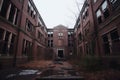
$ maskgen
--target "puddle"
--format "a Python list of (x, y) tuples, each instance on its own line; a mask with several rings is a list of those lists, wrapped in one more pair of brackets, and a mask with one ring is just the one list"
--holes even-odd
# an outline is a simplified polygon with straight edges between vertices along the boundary
[(10, 74), (5, 78), (12, 78), (13, 77), (17, 75), (15, 74)]
[(35, 74), (39, 71), (37, 70), (23, 70), (18, 74), (21, 75), (28, 75)]

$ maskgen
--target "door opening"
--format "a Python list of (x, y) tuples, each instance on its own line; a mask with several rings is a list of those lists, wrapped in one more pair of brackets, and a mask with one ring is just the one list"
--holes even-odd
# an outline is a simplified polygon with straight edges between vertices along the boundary
[(58, 50), (58, 57), (63, 58), (64, 57), (63, 50)]

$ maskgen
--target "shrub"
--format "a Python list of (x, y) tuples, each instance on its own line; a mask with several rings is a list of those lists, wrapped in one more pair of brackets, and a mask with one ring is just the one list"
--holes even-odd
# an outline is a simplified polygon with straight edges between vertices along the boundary
[[(84, 70), (89, 71), (97, 71), (102, 69), (103, 68), (103, 64), (101, 58), (93, 56), (87, 56), (79, 58), (79, 60), (74, 60), (76, 61), (75, 64), (76, 65), (77, 65)], [(79, 62), (78, 63), (78, 61), (79, 61)]]

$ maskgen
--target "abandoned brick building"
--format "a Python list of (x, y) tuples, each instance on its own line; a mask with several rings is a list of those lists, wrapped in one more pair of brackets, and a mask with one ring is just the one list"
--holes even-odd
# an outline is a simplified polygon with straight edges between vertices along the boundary
[(120, 54), (120, 0), (86, 0), (84, 3), (84, 4), (77, 20), (74, 29), (76, 46), (76, 53), (81, 56), (91, 55), (102, 56), (119, 56)]
[(45, 49), (46, 49), (47, 37), (47, 30), (46, 26), (36, 7), (32, 0), (0, 0), (0, 63), (4, 63), (1, 65), (12, 65), (16, 63), (22, 63), (31, 60), (39, 58), (40, 57), (37, 57), (39, 54), (44, 53)]
[(50, 29), (46, 30), (48, 31), (48, 49), (49, 49), (53, 50), (51, 54), (53, 55), (53, 59), (56, 58), (61, 58), (62, 59), (69, 58), (70, 54), (71, 56), (74, 51), (73, 48), (74, 44), (73, 37), (73, 29), (69, 29), (66, 27), (62, 25), (59, 25), (53, 28), (54, 29)]
[(24, 63), (31, 60), (52, 59), (58, 58), (65, 59), (69, 59), (69, 56), (76, 54), (78, 56), (94, 55), (99, 56), (116, 56), (120, 55), (120, 0), (85, 0), (85, 1), (81, 10), (79, 16), (73, 29), (70, 29), (65, 26), (61, 25), (55, 26), (55, 27), (51, 29), (47, 28), (43, 20), (34, 3), (33, 0), (0, 0), (0, 65), (5, 66), (11, 66), (16, 64)]

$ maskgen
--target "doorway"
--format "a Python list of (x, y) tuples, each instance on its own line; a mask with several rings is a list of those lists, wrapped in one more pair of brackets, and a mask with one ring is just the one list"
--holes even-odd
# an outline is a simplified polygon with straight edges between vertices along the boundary
[(63, 50), (58, 50), (58, 57), (63, 58), (64, 57), (64, 53)]

